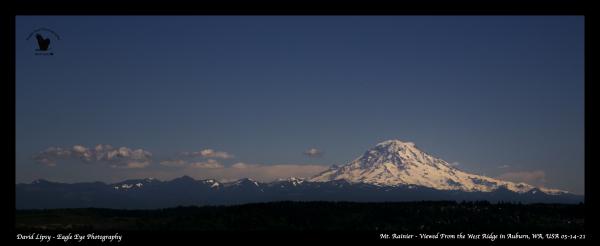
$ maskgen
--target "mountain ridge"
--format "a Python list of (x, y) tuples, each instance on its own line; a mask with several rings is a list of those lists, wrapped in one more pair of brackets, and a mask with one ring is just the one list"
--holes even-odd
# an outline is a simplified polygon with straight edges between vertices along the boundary
[(270, 182), (261, 182), (248, 178), (225, 182), (214, 179), (196, 179), (186, 175), (166, 181), (151, 178), (131, 179), (113, 183), (94, 182), (78, 183), (61, 183), (40, 179), (28, 184), (16, 184), (16, 208), (66, 208), (89, 207), (120, 208), (160, 208), (193, 205), (220, 205), (278, 201), (343, 201), (366, 202), (423, 201), (438, 201), (443, 200), (466, 201), (484, 200), (492, 202), (504, 201), (530, 203), (579, 203), (584, 201), (583, 196), (563, 191), (500, 180), (461, 171), (443, 160), (432, 156), (418, 149), (414, 143), (395, 140), (389, 140), (380, 143), (346, 165), (334, 166), (323, 172), (308, 178), (291, 177)]
[(561, 194), (553, 195), (542, 192), (534, 192), (518, 193), (502, 188), (489, 192), (465, 192), (458, 190), (441, 190), (415, 185), (381, 186), (365, 183), (353, 183), (346, 180), (337, 180), (322, 182), (291, 180), (276, 181), (267, 183), (245, 180), (226, 183), (220, 183), (211, 179), (199, 180), (187, 180), (191, 182), (178, 182), (174, 179), (169, 181), (158, 181), (137, 185), (139, 181), (107, 184), (101, 182), (68, 184), (51, 182), (43, 183), (16, 184), (16, 209), (80, 208), (88, 207), (130, 209), (148, 209), (187, 206), (214, 205), (228, 205), (280, 201), (332, 201), (377, 202), (426, 201), (473, 201), (539, 203), (579, 203), (584, 201), (583, 196), (568, 194)]

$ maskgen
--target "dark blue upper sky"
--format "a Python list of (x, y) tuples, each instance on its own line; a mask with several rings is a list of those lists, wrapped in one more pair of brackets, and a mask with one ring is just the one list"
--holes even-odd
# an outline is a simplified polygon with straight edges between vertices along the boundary
[[(584, 141), (584, 18), (579, 16), (187, 16), (64, 16), (18, 16), (16, 22), (16, 106), (17, 182), (28, 182), (35, 178), (71, 181), (110, 180), (146, 175), (149, 170), (166, 171), (159, 163), (183, 151), (196, 151), (209, 148), (233, 154), (235, 159), (219, 160), (226, 167), (234, 163), (318, 165), (342, 164), (355, 158), (377, 143), (389, 139), (413, 140), (421, 149), (449, 162), (457, 162), (459, 168), (484, 175), (527, 179), (532, 177), (547, 186), (583, 193)], [(147, 168), (129, 169), (74, 163), (49, 167), (35, 162), (31, 156), (51, 146), (69, 147), (75, 145), (94, 147), (97, 143), (152, 151), (152, 162)], [(54, 30), (61, 40), (51, 40), (52, 57), (35, 55), (37, 44), (33, 39), (26, 40), (31, 31), (42, 27)], [(312, 146), (324, 152), (321, 157), (310, 157), (301, 153)], [(186, 174), (168, 167), (173, 176)]]

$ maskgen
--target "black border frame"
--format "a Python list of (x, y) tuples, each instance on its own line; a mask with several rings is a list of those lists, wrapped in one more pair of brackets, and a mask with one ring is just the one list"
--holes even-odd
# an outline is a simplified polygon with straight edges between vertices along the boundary
[[(596, 10), (592, 5), (580, 0), (569, 1), (549, 0), (525, 0), (521, 1), (509, 0), (502, 1), (468, 0), (451, 1), (447, 0), (373, 1), (333, 1), (327, 2), (311, 0), (307, 1), (234, 1), (230, 0), (214, 1), (170, 1), (160, 2), (155, 0), (123, 2), (113, 0), (97, 1), (35, 1), (13, 2), (9, 10), (4, 16), (8, 38), (3, 50), (7, 71), (6, 75), (5, 92), (10, 95), (4, 97), (9, 108), (11, 117), (16, 117), (15, 98), (15, 43), (16, 15), (29, 15), (579, 15), (585, 17), (585, 85), (584, 89), (585, 111), (585, 167), (584, 171), (585, 187), (586, 241), (592, 240), (593, 236), (591, 229), (595, 227), (595, 221), (592, 217), (595, 197), (593, 186), (595, 172), (591, 152), (592, 137), (595, 132), (592, 128), (594, 117), (591, 112), (593, 95), (592, 90), (597, 65), (594, 61), (597, 51), (595, 44), (599, 43), (594, 32), (599, 29), (597, 23)], [(280, 233), (276, 235), (265, 233), (220, 233), (208, 235), (188, 232), (165, 234), (157, 241), (156, 232), (141, 232), (128, 235), (136, 240), (171, 243), (190, 240), (199, 244), (206, 243), (205, 239), (220, 241), (241, 240), (259, 241), (323, 242), (324, 239), (337, 241), (376, 240), (378, 235), (363, 235), (355, 233)], [(16, 134), (9, 139), (11, 148), (5, 150), (13, 157), (12, 162), (5, 165), (4, 187), (12, 187), (16, 184), (14, 160)], [(15, 238), (15, 218), (13, 213), (9, 226), (10, 237)], [(15, 129), (16, 124), (14, 118), (10, 121), (5, 121), (5, 127)], [(13, 209), (14, 203), (7, 203), (8, 209)], [(14, 190), (10, 193), (14, 199), (16, 195)], [(397, 244), (405, 241), (390, 240)], [(123, 243), (132, 243), (127, 240)]]

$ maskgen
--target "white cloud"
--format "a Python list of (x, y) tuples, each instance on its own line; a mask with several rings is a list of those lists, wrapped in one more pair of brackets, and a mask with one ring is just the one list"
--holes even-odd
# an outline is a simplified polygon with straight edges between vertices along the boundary
[(309, 148), (309, 149), (303, 152), (306, 155), (310, 157), (318, 157), (322, 156), (323, 152), (321, 150), (314, 148)]
[(35, 160), (42, 164), (50, 166), (55, 166), (58, 160), (78, 159), (84, 162), (96, 162), (108, 164), (110, 167), (119, 168), (142, 168), (148, 166), (151, 161), (152, 154), (146, 150), (140, 149), (133, 150), (126, 147), (122, 147), (115, 149), (112, 146), (99, 144), (93, 148), (88, 148), (82, 145), (75, 145), (70, 148), (51, 147), (41, 152), (34, 156), (34, 160)]
[(213, 158), (226, 159), (230, 159), (234, 158), (234, 156), (226, 152), (222, 151), (216, 151), (212, 149), (204, 149), (199, 151), (193, 152), (183, 152), (182, 155), (190, 157), (194, 157)]
[(461, 164), (458, 162), (451, 162), (453, 163), (449, 163), (449, 165), (455, 167), (455, 166), (459, 166)]
[(104, 152), (96, 153), (98, 160), (107, 162), (111, 164), (111, 167), (128, 168), (141, 168), (145, 167), (149, 165), (151, 160), (152, 154), (146, 150), (140, 149), (133, 150), (129, 148), (125, 147), (121, 147), (117, 149), (106, 148)]
[(77, 152), (78, 153), (83, 153), (87, 151), (88, 149), (85, 147), (81, 145), (74, 145), (73, 147), (73, 151)]
[[(272, 181), (280, 178), (297, 177), (311, 177), (327, 169), (329, 165), (303, 164), (277, 164), (273, 165), (263, 164), (253, 164), (238, 162), (232, 165), (223, 165), (218, 159), (230, 159), (234, 156), (226, 152), (207, 149), (191, 153), (183, 153), (188, 157), (197, 157), (206, 158), (196, 162), (184, 159), (167, 159), (160, 162), (161, 166), (176, 168), (149, 170), (144, 168), (152, 163), (152, 153), (143, 149), (133, 149), (126, 147), (115, 147), (105, 144), (100, 144), (92, 147), (87, 147), (83, 145), (75, 145), (67, 148), (57, 147), (51, 147), (35, 155), (34, 159), (41, 164), (52, 167), (61, 161), (78, 161), (88, 163), (100, 163), (112, 168), (125, 169), (140, 169), (133, 174), (148, 174), (157, 173), (156, 177), (173, 178), (188, 175), (198, 178), (234, 179), (245, 178), (250, 178), (261, 181)], [(320, 153), (320, 151), (309, 151), (313, 154)]]
[(504, 173), (500, 175), (496, 178), (509, 181), (516, 182), (523, 182), (531, 185), (543, 187), (545, 185), (546, 181), (546, 176), (544, 171), (540, 170), (536, 170), (534, 171), (530, 171), (510, 172)]
[(211, 169), (224, 168), (224, 166), (217, 161), (213, 159), (209, 159), (206, 161), (190, 163), (190, 167), (196, 168)]
[(503, 169), (508, 168), (511, 166), (509, 165), (500, 165), (502, 166), (498, 166), (498, 168)]
[(112, 149), (114, 148), (110, 145), (106, 144), (99, 144), (95, 146), (94, 150), (97, 152), (101, 152), (108, 149)]

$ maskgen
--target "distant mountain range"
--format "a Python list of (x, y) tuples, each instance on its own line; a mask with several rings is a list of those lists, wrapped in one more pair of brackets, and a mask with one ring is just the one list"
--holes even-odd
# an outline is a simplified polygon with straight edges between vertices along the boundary
[(311, 178), (291, 178), (265, 183), (246, 178), (231, 182), (219, 182), (213, 179), (198, 180), (185, 176), (168, 181), (162, 181), (150, 178), (131, 180), (110, 184), (99, 182), (69, 184), (38, 180), (28, 184), (16, 184), (16, 209), (97, 207), (110, 208), (160, 208), (193, 205), (212, 205), (235, 204), (289, 200), (300, 201), (366, 201), (372, 202), (393, 201), (447, 200), (463, 201), (484, 200), (492, 202), (501, 201), (531, 203), (576, 203), (583, 202), (584, 197), (560, 190), (537, 187), (523, 183), (515, 183), (464, 172), (453, 167), (445, 161), (431, 156), (417, 148), (414, 143), (390, 140), (378, 144), (358, 158), (344, 166), (335, 166)]

